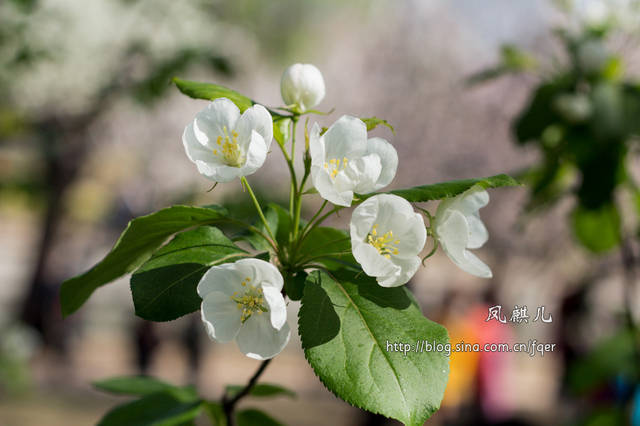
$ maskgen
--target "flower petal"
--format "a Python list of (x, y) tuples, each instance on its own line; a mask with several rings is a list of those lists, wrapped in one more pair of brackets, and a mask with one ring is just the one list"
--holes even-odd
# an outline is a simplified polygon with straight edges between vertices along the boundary
[(275, 329), (280, 330), (286, 322), (287, 318), (287, 313), (286, 304), (281, 292), (276, 287), (263, 287), (263, 293), (267, 304), (269, 308), (270, 318), (271, 324)]
[(393, 228), (398, 230), (393, 232), (398, 244), (396, 245), (399, 254), (398, 257), (405, 258), (409, 258), (417, 255), (423, 250), (426, 242), (427, 235), (426, 228), (422, 215), (417, 213), (412, 213), (409, 218), (398, 220), (398, 226)]
[(398, 157), (397, 152), (393, 145), (384, 139), (380, 138), (372, 138), (368, 140), (367, 147), (368, 152), (377, 154), (380, 158), (381, 166), (381, 172), (376, 183), (374, 190), (377, 190), (389, 185), (396, 175), (398, 164)]
[(201, 305), (201, 317), (206, 329), (207, 333), (211, 338), (223, 343), (231, 341), (237, 334), (241, 326), (241, 311), (237, 308), (236, 303), (232, 301), (229, 295), (219, 291), (211, 291), (205, 297)]
[(322, 168), (325, 161), (324, 138), (320, 138), (320, 132), (321, 130), (319, 124), (315, 122), (310, 131), (309, 136), (309, 145), (312, 162), (312, 165)]
[(196, 136), (193, 122), (186, 126), (182, 137), (184, 148), (189, 159), (193, 162), (200, 161), (209, 163), (212, 162), (218, 162), (211, 149), (209, 149), (206, 145), (201, 143)]
[(464, 252), (467, 246), (469, 231), (468, 222), (463, 214), (456, 210), (449, 210), (447, 215), (437, 227), (436, 232), (441, 245), (446, 254), (457, 264), (464, 261)]
[(352, 252), (357, 262), (361, 265), (364, 272), (369, 276), (378, 277), (392, 275), (399, 272), (399, 267), (394, 264), (391, 260), (384, 257), (370, 244), (362, 242), (353, 244)]
[(263, 165), (267, 155), (267, 147), (261, 135), (255, 131), (252, 130), (250, 142), (246, 154), (246, 160), (244, 165), (240, 169), (240, 176), (247, 176), (253, 174)]
[(467, 219), (463, 214), (456, 210), (451, 210), (447, 216), (436, 229), (439, 241), (448, 257), (461, 269), (473, 275), (489, 279), (492, 275), (490, 268), (472, 253), (467, 250), (469, 235), (469, 225)]
[(352, 243), (355, 241), (364, 241), (371, 230), (378, 216), (379, 204), (379, 198), (375, 196), (366, 200), (357, 207), (353, 211), (350, 223), (350, 232)]
[(475, 276), (482, 278), (492, 278), (492, 272), (488, 265), (483, 262), (473, 253), (465, 249), (464, 255), (466, 260), (464, 264), (458, 265), (461, 269)]
[(279, 271), (273, 264), (259, 259), (251, 258), (237, 260), (235, 264), (239, 271), (245, 275), (244, 277), (250, 277), (255, 285), (260, 285), (264, 288), (268, 287), (276, 289), (278, 292), (282, 290), (283, 286), (283, 278)]
[[(209, 165), (211, 170), (211, 175), (205, 175), (214, 181), (224, 183), (229, 182), (237, 178), (245, 175), (242, 168), (234, 167), (226, 165), (214, 166)], [(254, 172), (248, 173), (246, 175), (253, 173)]]
[(252, 131), (256, 131), (262, 138), (266, 146), (266, 150), (268, 151), (273, 138), (273, 120), (266, 108), (261, 105), (254, 105), (246, 110), (240, 117), (237, 122), (235, 128), (239, 140), (246, 140), (251, 139)]
[(236, 291), (241, 291), (241, 282), (244, 278), (239, 274), (235, 263), (229, 263), (211, 267), (202, 277), (197, 286), (197, 292), (200, 297), (203, 298), (209, 293), (215, 291), (221, 292), (231, 297)]
[(246, 355), (251, 358), (259, 360), (263, 360), (271, 358), (280, 353), (284, 348), (288, 342), (290, 337), (290, 327), (286, 322), (280, 330), (275, 329), (272, 325), (268, 315), (253, 314), (242, 326), (236, 337), (236, 341), (240, 350)]
[(476, 212), (481, 208), (487, 205), (489, 201), (489, 195), (487, 191), (479, 185), (476, 185), (466, 191), (461, 195), (456, 208), (462, 212), (466, 216)]
[(481, 220), (478, 213), (476, 213), (466, 216), (467, 221), (469, 225), (469, 239), (468, 243), (467, 248), (473, 249), (481, 247), (487, 241), (489, 237), (488, 232), (485, 226)]
[(196, 134), (200, 133), (199, 138), (204, 134), (207, 138), (207, 146), (213, 150), (215, 142), (219, 136), (225, 137), (224, 127), (230, 134), (235, 127), (237, 121), (240, 116), (240, 112), (238, 108), (233, 102), (226, 98), (218, 98), (209, 104), (201, 111), (197, 114), (194, 121)]
[(342, 160), (345, 157), (349, 159), (360, 157), (366, 153), (367, 137), (367, 132), (366, 125), (360, 119), (350, 116), (344, 115), (333, 124), (321, 138), (324, 138), (325, 156), (325, 161), (333, 159), (338, 159)]
[(399, 268), (394, 274), (378, 277), (377, 280), (380, 286), (387, 287), (397, 287), (406, 284), (416, 273), (421, 263), (420, 258), (416, 256), (408, 258), (401, 258), (393, 256), (391, 261)]
[(359, 194), (366, 194), (372, 192), (376, 189), (376, 183), (379, 178), (382, 168), (380, 157), (376, 154), (370, 154), (350, 161), (345, 170), (345, 173), (355, 185), (353, 191)]
[(351, 190), (340, 192), (336, 189), (328, 173), (322, 167), (313, 166), (311, 171), (312, 175), (312, 180), (321, 197), (337, 205), (348, 207), (350, 206), (353, 198), (353, 191)]

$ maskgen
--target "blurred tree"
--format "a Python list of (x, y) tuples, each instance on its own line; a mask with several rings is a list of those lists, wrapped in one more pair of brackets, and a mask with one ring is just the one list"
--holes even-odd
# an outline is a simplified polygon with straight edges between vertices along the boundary
[[(605, 2), (593, 1), (579, 3), (559, 2), (564, 11), (570, 13), (567, 27), (555, 29), (555, 35), (566, 53), (565, 65), (556, 59), (553, 69), (545, 73), (526, 106), (514, 121), (513, 132), (519, 145), (534, 145), (540, 154), (540, 161), (521, 176), (532, 187), (527, 211), (534, 214), (566, 197), (572, 197), (576, 201), (569, 220), (576, 242), (594, 254), (603, 256), (615, 249), (619, 250), (626, 288), (619, 329), (584, 357), (576, 350), (565, 345), (565, 355), (575, 353), (577, 359), (568, 359), (568, 385), (574, 392), (593, 396), (593, 392), (608, 386), (612, 389), (614, 407), (605, 411), (593, 409), (583, 416), (586, 423), (601, 418), (622, 420), (629, 411), (633, 392), (640, 382), (640, 332), (633, 315), (637, 299), (638, 229), (640, 191), (630, 166), (631, 158), (637, 155), (637, 144), (640, 133), (640, 85), (637, 80), (626, 76), (623, 58), (609, 48), (606, 42), (622, 29), (629, 31), (629, 23), (637, 24), (639, 3), (634, 1)], [(503, 48), (500, 64), (471, 77), (468, 82), (475, 84), (509, 73), (538, 72), (536, 64), (540, 62), (513, 46)], [(568, 315), (589, 315), (584, 302), (585, 293), (594, 282), (594, 274), (589, 272), (576, 291), (565, 300), (563, 311)], [(622, 219), (635, 209), (635, 218)], [(624, 223), (635, 223), (636, 229), (632, 229)], [(575, 334), (575, 330), (565, 332), (565, 336)]]
[[(0, 194), (23, 192), (43, 206), (41, 235), (31, 279), (20, 314), (21, 318), (41, 332), (45, 342), (63, 348), (64, 338), (57, 306), (57, 279), (50, 277), (50, 260), (57, 232), (64, 216), (65, 195), (76, 179), (92, 148), (90, 131), (118, 100), (129, 97), (145, 108), (152, 107), (168, 90), (171, 77), (195, 65), (212, 72), (230, 75), (232, 71), (229, 61), (210, 48), (209, 32), (203, 31), (203, 38), (176, 37), (169, 46), (154, 47), (154, 38), (158, 32), (130, 36), (108, 51), (109, 60), (104, 61), (103, 68), (95, 70), (99, 75), (95, 84), (75, 81), (78, 90), (62, 94), (68, 102), (60, 108), (57, 90), (35, 96), (35, 104), (29, 104), (34, 76), (44, 71), (53, 74), (52, 83), (56, 83), (58, 74), (63, 74), (75, 45), (67, 45), (59, 33), (45, 34), (47, 27), (68, 25), (65, 9), (44, 7), (38, 1), (13, 1), (0, 4), (0, 139), (1, 143), (0, 160), (9, 166), (0, 174)], [(160, 25), (157, 14), (146, 14), (152, 5), (131, 1), (122, 3), (121, 16), (135, 15), (138, 25)], [(9, 158), (1, 158), (16, 149), (28, 153), (30, 169), (25, 172)], [(81, 104), (80, 108), (68, 107), (75, 103)], [(170, 33), (178, 33), (172, 25)]]

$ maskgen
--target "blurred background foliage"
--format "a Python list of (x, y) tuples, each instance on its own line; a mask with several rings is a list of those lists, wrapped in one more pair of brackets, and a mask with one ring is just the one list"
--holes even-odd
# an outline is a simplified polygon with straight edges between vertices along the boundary
[[(640, 58), (637, 2), (628, 0), (535, 2), (454, 0), (423, 1), (251, 0), (105, 0), (78, 3), (71, 0), (8, 0), (0, 3), (0, 280), (0, 424), (93, 424), (115, 401), (90, 389), (86, 383), (111, 375), (147, 372), (178, 384), (195, 383), (214, 398), (226, 383), (242, 383), (255, 367), (230, 345), (215, 345), (204, 337), (197, 316), (158, 326), (134, 319), (127, 282), (101, 289), (80, 313), (62, 322), (56, 293), (62, 280), (86, 269), (105, 253), (131, 218), (174, 203), (225, 204), (241, 218), (252, 212), (233, 183), (211, 189), (185, 158), (180, 138), (184, 126), (204, 104), (180, 96), (169, 80), (174, 76), (223, 84), (271, 106), (280, 104), (279, 76), (293, 62), (314, 62), (324, 74), (328, 94), (320, 109), (385, 118), (396, 128), (396, 137), (381, 127), (375, 132), (397, 146), (401, 164), (394, 186), (520, 171), (530, 190), (497, 192), (482, 213), (492, 237), (480, 255), (494, 270), (494, 279), (482, 282), (457, 271), (440, 253), (411, 282), (426, 315), (447, 325), (453, 342), (525, 342), (531, 339), (558, 344), (558, 350), (541, 357), (510, 354), (458, 354), (452, 358), (452, 373), (444, 403), (432, 424), (538, 424), (561, 423), (608, 424), (640, 423), (640, 391), (637, 386), (637, 326), (640, 304), (636, 273), (640, 166), (637, 160)], [(318, 382), (294, 341), (269, 368), (264, 379), (294, 388), (299, 397), (256, 403), (288, 424), (385, 424), (383, 419), (363, 414), (332, 397)], [(545, 306), (553, 315), (553, 324), (497, 325), (485, 322), (488, 306), (499, 304), (507, 314), (514, 305)], [(253, 181), (259, 197), (287, 193), (281, 185), (287, 172), (278, 158), (270, 158)], [(345, 226), (350, 215), (344, 213), (332, 225)], [(334, 115), (317, 119), (326, 126), (338, 118)], [(295, 319), (295, 301), (288, 316)]]
[[(638, 303), (638, 238), (640, 234), (640, 194), (633, 162), (638, 153), (640, 105), (640, 81), (637, 74), (628, 74), (624, 56), (612, 49), (611, 42), (622, 33), (638, 29), (626, 27), (640, 9), (640, 2), (589, 2), (584, 5), (579, 21), (552, 30), (563, 55), (545, 69), (535, 57), (510, 44), (502, 47), (500, 64), (471, 76), (468, 83), (477, 84), (506, 74), (533, 73), (540, 76), (540, 83), (534, 88), (529, 100), (514, 120), (512, 129), (517, 145), (535, 145), (540, 155), (539, 161), (522, 173), (521, 177), (531, 188), (525, 211), (529, 214), (541, 214), (566, 198), (575, 199), (567, 220), (576, 242), (595, 255), (603, 256), (614, 249), (618, 249), (625, 280), (624, 302), (615, 314), (617, 328), (591, 348), (581, 351), (566, 350), (567, 360), (566, 381), (568, 390), (591, 402), (579, 417), (584, 424), (617, 424), (637, 422), (638, 405), (637, 396), (640, 391), (640, 332), (635, 315)], [(581, 11), (570, 2), (558, 2), (559, 8), (569, 15)], [(581, 306), (577, 311), (583, 316), (591, 315), (587, 307)], [(588, 290), (589, 281), (575, 291), (579, 295)]]

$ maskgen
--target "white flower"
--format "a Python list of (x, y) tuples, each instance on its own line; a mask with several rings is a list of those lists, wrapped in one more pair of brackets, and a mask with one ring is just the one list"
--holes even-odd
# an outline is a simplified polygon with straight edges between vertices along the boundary
[(409, 202), (398, 196), (387, 194), (382, 194), (371, 197), (355, 208), (351, 219), (350, 228), (352, 251), (355, 258), (360, 264), (367, 275), (376, 277), (378, 283), (384, 287), (395, 287), (407, 283), (416, 272), (421, 262), (418, 255), (424, 247), (426, 240), (426, 230), (422, 216), (416, 213)]
[(601, 0), (589, 0), (582, 3), (580, 13), (583, 21), (587, 26), (594, 27), (600, 27), (606, 24), (611, 17), (611, 11), (607, 3)]
[(228, 182), (238, 177), (250, 175), (263, 165), (273, 137), (273, 125), (271, 116), (263, 106), (255, 105), (249, 108), (241, 115), (237, 106), (227, 98), (220, 98), (215, 100), (197, 114), (193, 122), (186, 126), (183, 135), (183, 143), (188, 157), (197, 167), (199, 172), (209, 179), (218, 182)]
[(324, 135), (320, 136), (320, 128), (316, 122), (310, 132), (310, 150), (312, 159), (311, 174), (314, 185), (323, 198), (337, 205), (350, 206), (353, 198), (354, 193), (365, 194), (372, 192), (388, 185), (394, 178), (398, 164), (398, 157), (395, 148), (383, 138), (372, 138), (367, 140), (367, 129), (365, 123), (357, 118), (345, 115), (333, 124)]
[(580, 44), (577, 50), (577, 58), (580, 66), (585, 73), (590, 74), (594, 74), (601, 71), (610, 59), (610, 55), (602, 41), (593, 39)]
[(325, 95), (325, 84), (321, 72), (313, 65), (296, 63), (287, 68), (284, 72), (281, 79), (281, 94), (284, 101), (287, 106), (292, 106), (302, 113), (309, 109), (313, 108), (321, 102)]
[(281, 352), (290, 339), (290, 329), (286, 321), (287, 317), (286, 305), (282, 295), (283, 279), (276, 267), (269, 263), (258, 259), (242, 259), (235, 262), (213, 267), (207, 271), (198, 284), (197, 291), (203, 301), (201, 307), (201, 316), (209, 336), (220, 342), (229, 342), (235, 338), (239, 349), (249, 357), (260, 360), (271, 358)]
[(576, 93), (574, 94), (562, 94), (557, 96), (554, 100), (554, 107), (565, 119), (573, 123), (582, 123), (592, 115), (593, 109), (588, 96), (580, 93)]
[(454, 198), (443, 200), (438, 207), (434, 225), (434, 230), (440, 244), (447, 255), (457, 266), (470, 274), (485, 278), (492, 278), (491, 269), (472, 253), (468, 249), (480, 248), (488, 239), (488, 232), (480, 218), (478, 210), (486, 205), (490, 199), (486, 190), (479, 186), (475, 186)]

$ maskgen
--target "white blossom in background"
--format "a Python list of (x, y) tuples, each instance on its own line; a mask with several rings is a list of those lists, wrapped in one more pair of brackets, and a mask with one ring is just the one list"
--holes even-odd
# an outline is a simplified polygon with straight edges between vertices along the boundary
[(572, 94), (562, 94), (557, 96), (554, 100), (554, 108), (567, 120), (573, 123), (578, 123), (583, 122), (591, 116), (593, 111), (591, 101), (587, 95), (580, 93), (576, 93)]
[(296, 63), (287, 68), (284, 72), (281, 79), (281, 92), (282, 98), (286, 105), (293, 108), (302, 113), (317, 106), (323, 99), (325, 95), (325, 84), (321, 73), (318, 68), (311, 64), (304, 64)]
[(486, 190), (479, 186), (474, 186), (458, 196), (441, 201), (437, 209), (434, 226), (434, 231), (439, 242), (447, 256), (461, 269), (473, 275), (484, 278), (492, 278), (492, 273), (490, 268), (467, 249), (478, 249), (488, 240), (488, 232), (479, 215), (479, 209), (485, 206), (489, 201), (489, 196)]
[(237, 106), (227, 98), (220, 98), (215, 100), (197, 114), (193, 122), (186, 126), (182, 138), (186, 153), (189, 159), (196, 164), (198, 171), (207, 178), (216, 182), (228, 182), (236, 178), (252, 174), (263, 165), (273, 137), (273, 125), (272, 118), (268, 111), (261, 105), (255, 105), (249, 108), (241, 115)]
[(610, 55), (606, 47), (602, 41), (593, 39), (580, 44), (577, 51), (577, 59), (583, 71), (589, 74), (594, 74), (600, 72), (610, 59)]
[(402, 285), (408, 282), (416, 272), (421, 262), (418, 254), (423, 250), (426, 240), (426, 229), (422, 215), (415, 213), (410, 203), (401, 197), (388, 194), (379, 194), (368, 199), (354, 209), (350, 224), (350, 229), (352, 252), (355, 258), (360, 264), (367, 275), (376, 277), (378, 284), (384, 287), (394, 287)]
[(612, 15), (611, 10), (607, 3), (602, 0), (589, 0), (581, 2), (584, 4), (579, 5), (579, 13), (583, 22), (589, 26), (594, 27), (599, 27), (605, 25), (610, 20)]
[(367, 139), (367, 129), (365, 123), (360, 119), (344, 115), (337, 121), (321, 136), (319, 127), (316, 122), (310, 131), (311, 175), (313, 184), (323, 198), (337, 205), (344, 206), (351, 206), (354, 194), (366, 194), (387, 186), (395, 176), (398, 164), (398, 156), (394, 147), (388, 142), (381, 138), (375, 138)]
[(251, 258), (212, 267), (204, 274), (197, 287), (197, 292), (202, 299), (201, 316), (207, 332), (211, 338), (223, 343), (235, 339), (240, 350), (249, 357), (260, 360), (271, 358), (281, 352), (290, 339), (290, 328), (286, 321), (287, 317), (286, 305), (282, 295), (283, 279), (277, 268), (268, 262)]

